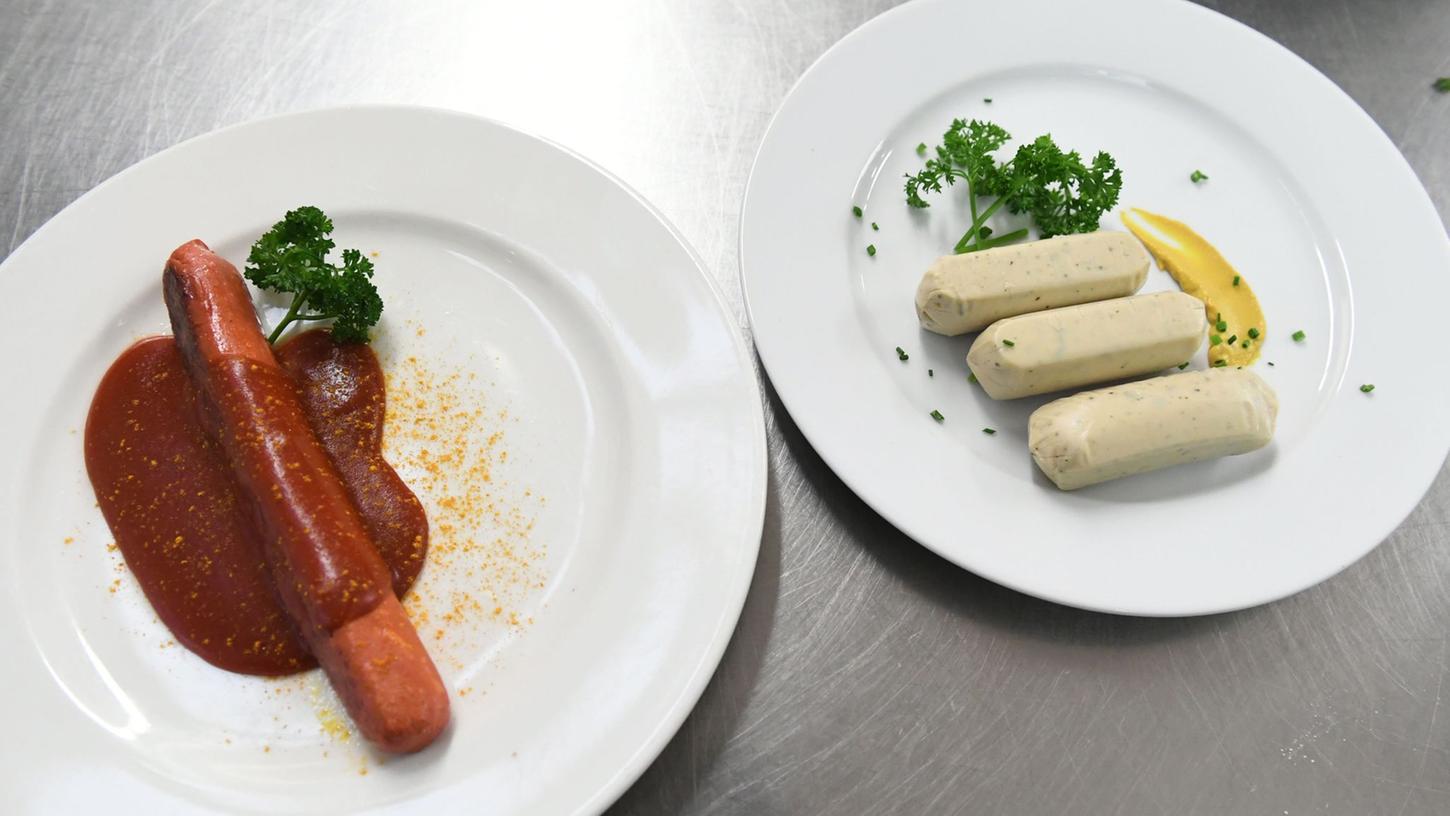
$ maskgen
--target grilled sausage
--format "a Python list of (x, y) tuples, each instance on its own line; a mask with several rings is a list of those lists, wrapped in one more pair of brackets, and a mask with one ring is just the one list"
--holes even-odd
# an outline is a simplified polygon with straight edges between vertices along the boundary
[(391, 589), (391, 575), (373, 545), (349, 495), (312, 430), (290, 380), (278, 364), (262, 335), (247, 287), (235, 268), (197, 239), (179, 247), (168, 260), (162, 281), (173, 330), (189, 374), (198, 384), (205, 423), (230, 462), (242, 494), (248, 497), (277, 591), (363, 735), (386, 751), (417, 751), (432, 741), (449, 722), (449, 701), (441, 678)]

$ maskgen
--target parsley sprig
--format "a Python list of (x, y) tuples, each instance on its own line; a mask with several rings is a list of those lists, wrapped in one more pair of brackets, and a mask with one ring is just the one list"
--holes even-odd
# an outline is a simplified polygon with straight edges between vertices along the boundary
[[(958, 254), (1014, 243), (1027, 235), (1025, 227), (994, 237), (985, 222), (1004, 205), (1010, 213), (1028, 213), (1042, 237), (1095, 231), (1103, 214), (1116, 204), (1122, 185), (1122, 175), (1111, 155), (1099, 151), (1088, 164), (1077, 151), (1064, 152), (1047, 133), (1019, 146), (1011, 159), (999, 164), (994, 154), (1012, 138), (1007, 131), (992, 122), (955, 120), (919, 173), (906, 175), (905, 190), (907, 204), (921, 209), (929, 206), (922, 193), (938, 193), (959, 181), (965, 183), (972, 222), (954, 248)], [(985, 208), (979, 208), (978, 197), (995, 197)]]
[(369, 328), (378, 322), (384, 306), (372, 281), (373, 265), (358, 249), (347, 249), (341, 252), (341, 265), (329, 262), (327, 257), (336, 245), (330, 237), (334, 224), (319, 208), (305, 205), (293, 210), (258, 239), (251, 249), (244, 274), (247, 279), (261, 289), (293, 294), (293, 300), (286, 314), (268, 336), (268, 343), (274, 343), (293, 322), (333, 320), (331, 335), (336, 342), (367, 342)]

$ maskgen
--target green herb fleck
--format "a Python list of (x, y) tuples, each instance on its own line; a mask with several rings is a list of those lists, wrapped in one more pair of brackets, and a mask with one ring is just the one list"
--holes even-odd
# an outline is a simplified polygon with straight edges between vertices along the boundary
[(930, 377), (934, 377), (934, 372), (932, 369), (928, 369), (928, 376)]
[(1196, 169), (1190, 174), (1190, 181), (1196, 184), (1208, 179), (1209, 177), (1200, 170)]
[(1295, 342), (1302, 342), (1306, 339), (1306, 334), (1303, 330), (1299, 330), (1294, 332), (1291, 336)]
[(1240, 275), (1235, 275), (1232, 281), (1232, 285), (1236, 287), (1240, 285), (1241, 279)]
[(1360, 391), (1367, 394), (1375, 390), (1375, 385), (1371, 384), (1364, 384), (1359, 387)]
[(1010, 347), (1015, 347), (1015, 342), (1009, 339), (1005, 339), (1001, 341), (1003, 346)]
[(853, 205), (852, 212), (855, 217), (860, 218), (863, 216), (863, 209), (859, 206)]
[(974, 384), (978, 383), (978, 377), (973, 373), (969, 373), (968, 377), (968, 381)]
[(1251, 341), (1246, 339), (1240, 344), (1242, 349), (1249, 349)]
[(871, 222), (871, 227), (873, 231), (879, 231), (879, 225), (875, 222)]
[(1222, 343), (1222, 337), (1217, 334), (1211, 334), (1209, 338), (1210, 344), (1212, 346), (1218, 345)]
[(1221, 359), (1213, 362), (1213, 367), (1226, 367), (1227, 365), (1226, 360)]
[(1247, 332), (1247, 336), (1252, 339), (1258, 339), (1261, 335), (1260, 331), (1256, 328), (1251, 327)]
[(1442, 77), (1435, 80), (1433, 84), (1435, 90), (1442, 93), (1450, 93), (1450, 77)]
[(1222, 332), (1227, 331), (1228, 327), (1227, 322), (1222, 320), (1223, 319), (1218, 319), (1216, 323), (1215, 327), (1217, 331)]
[(1237, 342), (1238, 339), (1236, 334), (1232, 334), (1226, 341), (1228, 345), (1232, 345)]
[(989, 435), (993, 435), (997, 432), (995, 429), (988, 427), (984, 427), (982, 430), (983, 433)]
[(938, 410), (931, 410), (930, 416), (939, 423), (944, 421), (944, 415)]
[(928, 149), (926, 144), (923, 142), (918, 144), (916, 148), (916, 153), (919, 155), (925, 155)]
[(1268, 361), (1267, 364), (1270, 367), (1275, 367), (1275, 363), (1271, 361)]
[(1190, 364), (1189, 362), (1185, 362), (1177, 366), (1178, 370), (1183, 370), (1187, 368)]
[(909, 356), (902, 348), (898, 346), (895, 350), (899, 360), (904, 362), (908, 360)]
[(260, 289), (292, 294), (293, 298), (286, 314), (266, 339), (274, 344), (292, 322), (332, 320), (331, 338), (338, 343), (368, 341), (368, 328), (377, 324), (384, 306), (372, 281), (373, 265), (358, 249), (346, 249), (341, 254), (341, 264), (333, 264), (326, 258), (336, 245), (330, 237), (334, 224), (319, 208), (305, 205), (289, 212), (254, 243), (248, 256), (244, 276)]
[(869, 244), (866, 249), (868, 256), (874, 257), (877, 253), (876, 247), (872, 244)]

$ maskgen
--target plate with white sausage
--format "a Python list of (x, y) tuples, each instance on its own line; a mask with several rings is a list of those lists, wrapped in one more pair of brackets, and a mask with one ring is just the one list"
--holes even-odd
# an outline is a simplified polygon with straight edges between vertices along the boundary
[[(1320, 583), (1370, 551), (1408, 515), (1438, 472), (1450, 447), (1450, 383), (1437, 376), (1439, 307), (1450, 294), (1450, 242), (1429, 198), (1391, 142), (1350, 98), (1296, 55), (1236, 22), (1190, 3), (1127, 0), (1091, 5), (1055, 0), (1037, 9), (1053, 25), (1024, 27), (1001, 5), (920, 0), (885, 13), (844, 38), (803, 75), (773, 119), (752, 169), (741, 217), (741, 269), (754, 339), (771, 384), (807, 440), (848, 487), (904, 533), (961, 567), (1028, 594), (1084, 609), (1147, 616), (1205, 615), (1273, 601)], [(961, 48), (961, 31), (993, 31)]]

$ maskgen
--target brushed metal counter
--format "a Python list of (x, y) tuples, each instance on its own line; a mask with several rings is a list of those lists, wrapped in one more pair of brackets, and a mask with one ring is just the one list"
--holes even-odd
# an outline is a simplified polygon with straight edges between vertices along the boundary
[[(618, 814), (1217, 813), (1450, 813), (1450, 707), (1441, 708), (1450, 661), (1450, 481), (1443, 473), (1415, 513), (1373, 554), (1322, 586), (1285, 601), (1245, 612), (1190, 620), (1127, 619), (1080, 612), (1017, 595), (956, 568), (899, 534), (849, 492), (813, 452), (767, 387), (771, 480), (762, 555), (738, 632), (697, 709), (657, 762), (613, 810)], [(659, 206), (701, 251), (745, 327), (736, 263), (737, 217), (749, 165), (770, 116), (800, 73), (838, 38), (893, 3), (888, 0), (660, 0), (621, 3), (332, 0), (310, 3), (63, 0), (0, 0), (0, 246), (5, 254), (77, 196), (131, 163), (193, 135), (268, 114), (347, 103), (389, 101), (445, 106), (501, 119), (566, 144), (614, 171)], [(1404, 152), (1443, 213), (1450, 212), (1450, 96), (1430, 91), (1431, 79), (1450, 74), (1450, 4), (1445, 0), (1213, 1), (1208, 4), (1270, 35), (1324, 71), (1366, 108)]]

